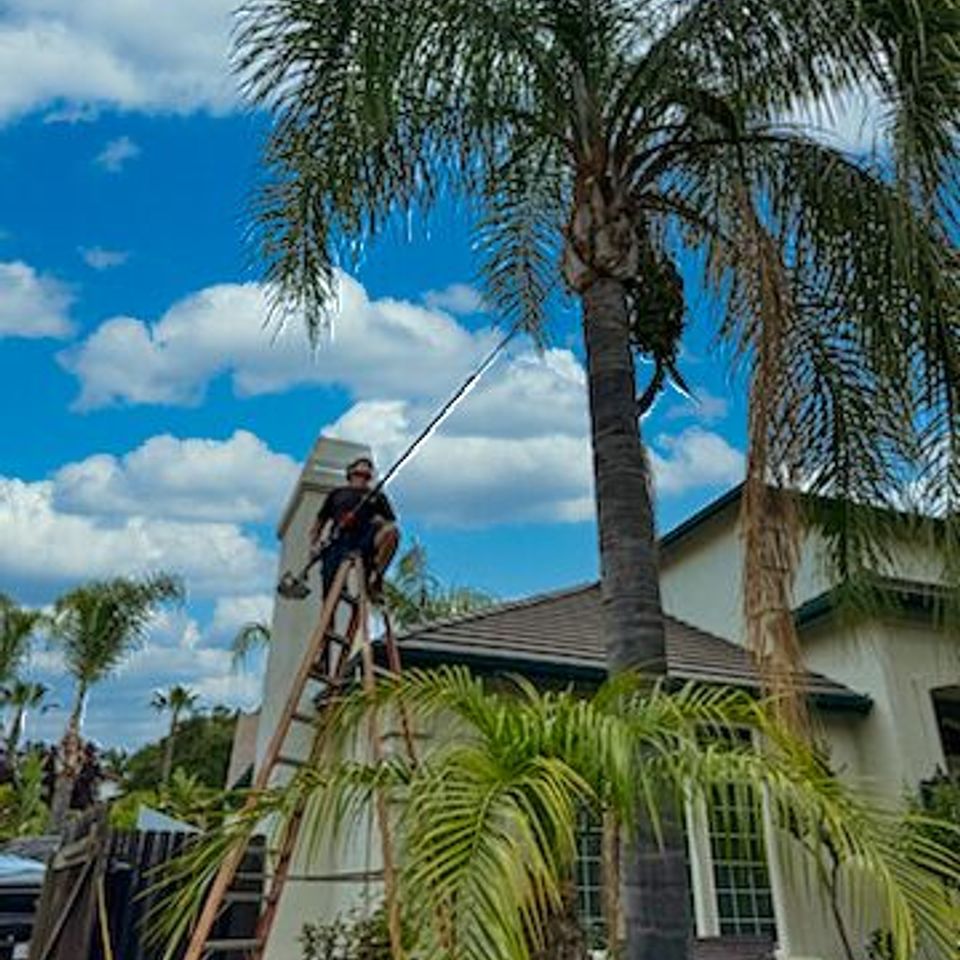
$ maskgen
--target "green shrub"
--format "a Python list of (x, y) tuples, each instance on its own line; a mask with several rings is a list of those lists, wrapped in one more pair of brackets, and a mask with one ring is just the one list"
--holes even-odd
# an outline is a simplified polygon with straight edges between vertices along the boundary
[(327, 923), (305, 924), (300, 937), (303, 948), (303, 960), (391, 960), (390, 942), (385, 908), (381, 907), (367, 917), (358, 909)]

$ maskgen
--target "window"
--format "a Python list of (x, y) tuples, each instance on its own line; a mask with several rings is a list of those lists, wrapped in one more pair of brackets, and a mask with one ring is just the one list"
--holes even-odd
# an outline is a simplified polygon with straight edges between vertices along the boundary
[(603, 829), (599, 821), (585, 812), (582, 817), (578, 837), (578, 847), (575, 865), (575, 881), (580, 921), (589, 950), (602, 950), (606, 945), (606, 925), (604, 912), (602, 847), (603, 843)]
[(731, 785), (715, 792), (709, 812), (710, 849), (716, 892), (720, 936), (776, 936), (776, 928), (770, 880), (763, 836), (763, 825), (760, 803), (746, 790)]
[(953, 778), (960, 778), (960, 687), (939, 688), (931, 693), (942, 747), (946, 762), (946, 773)]

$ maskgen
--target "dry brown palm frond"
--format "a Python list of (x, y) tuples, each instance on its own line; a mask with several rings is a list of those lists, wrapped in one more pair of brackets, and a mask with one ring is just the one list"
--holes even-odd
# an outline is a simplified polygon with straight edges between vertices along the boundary
[(744, 546), (743, 603), (748, 648), (752, 652), (766, 692), (772, 697), (785, 722), (796, 731), (807, 729), (808, 717), (796, 680), (804, 670), (792, 612), (793, 586), (800, 556), (801, 528), (791, 467), (798, 459), (791, 454), (797, 437), (792, 411), (798, 409), (786, 371), (786, 359), (794, 330), (794, 307), (790, 281), (778, 245), (765, 228), (745, 187), (740, 188), (735, 199), (740, 230), (737, 272), (742, 291), (744, 324), (740, 348), (753, 357), (749, 392), (747, 469), (741, 508), (741, 538)]

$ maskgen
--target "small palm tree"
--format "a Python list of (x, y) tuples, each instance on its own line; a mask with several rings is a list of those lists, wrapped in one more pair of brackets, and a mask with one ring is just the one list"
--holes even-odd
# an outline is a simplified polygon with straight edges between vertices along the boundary
[(72, 788), (79, 768), (82, 720), (90, 689), (113, 672), (144, 639), (151, 623), (162, 605), (183, 600), (184, 590), (181, 580), (168, 574), (162, 573), (136, 578), (119, 577), (111, 580), (97, 581), (71, 590), (56, 601), (51, 628), (52, 638), (64, 656), (66, 667), (75, 684), (74, 698), (61, 745), (60, 764), (51, 812), (54, 828), (61, 829), (67, 816)]
[(49, 692), (49, 687), (42, 683), (17, 679), (3, 691), (0, 700), (4, 706), (13, 711), (7, 732), (6, 745), (11, 762), (15, 762), (16, 753), (26, 724), (28, 712), (40, 708), (42, 713), (55, 708), (56, 704), (44, 704), (43, 702)]
[(234, 637), (231, 644), (231, 666), (233, 670), (238, 670), (243, 668), (252, 654), (268, 648), (271, 638), (271, 628), (265, 621), (249, 621), (240, 628)]
[[(953, 957), (958, 933), (956, 911), (942, 879), (960, 879), (960, 862), (947, 848), (925, 836), (925, 819), (874, 805), (832, 774), (822, 755), (784, 724), (774, 709), (742, 692), (690, 685), (677, 692), (625, 675), (586, 700), (570, 691), (541, 692), (522, 680), (512, 690), (486, 684), (461, 667), (411, 672), (384, 681), (373, 694), (351, 693), (334, 711), (322, 762), (301, 769), (291, 781), (260, 793), (254, 806), (209, 831), (169, 876), (170, 892), (164, 911), (164, 932), (174, 943), (192, 923), (213, 874), (229, 851), (243, 846), (269, 816), (281, 832), (294, 811), (307, 810), (303, 830), (315, 851), (326, 832), (353, 831), (379, 795), (394, 813), (391, 832), (397, 869), (394, 890), (387, 890), (388, 914), (394, 916), (392, 957), (398, 960), (396, 930), (415, 931), (416, 954), (460, 960), (525, 959), (543, 950), (557, 914), (566, 911), (577, 836), (584, 814), (611, 819), (628, 831), (641, 822), (663, 828), (673, 815), (664, 807), (731, 793), (755, 817), (766, 802), (787, 865), (824, 867), (840, 858), (852, 905), (870, 904), (862, 922), (879, 922), (893, 932), (898, 958), (910, 958), (921, 941), (934, 957)], [(417, 737), (416, 756), (393, 754), (376, 763), (355, 759), (357, 738), (368, 731), (373, 711), (403, 711), (415, 732), (455, 730), (456, 736)], [(756, 751), (742, 731), (754, 732), (766, 746)], [(616, 877), (615, 853), (605, 872)]]
[(489, 606), (494, 599), (482, 591), (467, 587), (445, 585), (430, 569), (426, 550), (420, 543), (414, 542), (397, 560), (394, 573), (385, 581), (384, 592), (386, 608), (396, 626), (403, 628), (469, 613)]
[(45, 621), (44, 615), (39, 611), (25, 609), (17, 605), (15, 601), (5, 594), (0, 593), (0, 685), (7, 684), (15, 678), (28, 656), (31, 642), (37, 630)]
[(199, 698), (198, 694), (184, 685), (176, 684), (165, 691), (158, 690), (153, 694), (151, 705), (157, 712), (170, 714), (170, 723), (168, 733), (165, 739), (161, 773), (161, 785), (166, 786), (170, 779), (173, 764), (175, 741), (180, 720), (184, 716), (192, 712)]

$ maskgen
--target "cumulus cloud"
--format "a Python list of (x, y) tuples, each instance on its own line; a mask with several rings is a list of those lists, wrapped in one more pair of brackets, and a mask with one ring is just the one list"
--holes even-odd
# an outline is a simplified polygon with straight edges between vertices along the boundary
[(235, 87), (228, 69), (229, 33), (234, 0), (166, 0), (161, 4), (143, 0), (7, 0), (0, 15), (0, 122), (43, 107), (68, 116), (99, 106), (152, 111), (226, 110), (236, 104)]
[(95, 163), (106, 171), (112, 173), (120, 173), (127, 163), (141, 154), (141, 148), (127, 136), (122, 136), (107, 143), (95, 159)]
[(480, 292), (471, 285), (463, 283), (455, 283), (441, 289), (427, 291), (422, 298), (428, 308), (438, 310), (444, 310), (456, 315), (469, 315), (482, 312), (484, 308), (484, 303)]
[(729, 401), (724, 397), (713, 394), (705, 388), (694, 388), (693, 396), (671, 406), (666, 411), (665, 416), (667, 420), (689, 419), (696, 419), (703, 423), (712, 423), (725, 419), (729, 410)]
[(79, 581), (130, 573), (137, 570), (164, 569), (184, 575), (193, 594), (200, 597), (252, 593), (268, 588), (276, 564), (273, 556), (236, 524), (208, 521), (190, 521), (141, 515), (114, 517), (69, 513), (56, 505), (56, 484), (52, 481), (27, 482), (16, 478), (0, 477), (0, 576), (18, 595), (46, 599), (65, 585)]
[(274, 601), (274, 595), (266, 593), (219, 598), (216, 602), (210, 632), (216, 635), (232, 636), (244, 625), (251, 622), (270, 622)]
[(696, 427), (689, 427), (677, 435), (661, 434), (656, 440), (650, 457), (658, 492), (664, 496), (676, 496), (696, 489), (731, 485), (742, 480), (744, 475), (744, 456), (719, 434)]
[(53, 476), (54, 503), (57, 509), (79, 514), (134, 515), (181, 519), (199, 519), (228, 522), (275, 521), (299, 471), (291, 457), (273, 452), (263, 441), (248, 431), (238, 430), (228, 440), (178, 439), (167, 434), (150, 438), (135, 450), (121, 457), (102, 453), (60, 468)]
[[(394, 484), (398, 499), (409, 513), (429, 523), (451, 526), (481, 526), (514, 521), (572, 522), (586, 520), (593, 514), (592, 471), (584, 368), (569, 350), (551, 350), (540, 356), (528, 351), (510, 358), (469, 396), (401, 473)], [(742, 477), (742, 455), (717, 434), (692, 427), (676, 436), (665, 434), (656, 439), (651, 455), (657, 491), (663, 497), (675, 496), (697, 488), (710, 488), (734, 482)], [(402, 451), (427, 420), (431, 411), (421, 403), (397, 399), (358, 402), (326, 430), (329, 435), (370, 443), (380, 463), (389, 463)]]
[(101, 271), (113, 268), (124, 264), (129, 258), (129, 253), (125, 251), (118, 251), (106, 249), (99, 246), (88, 248), (81, 248), (80, 253), (84, 262), (94, 270)]
[(43, 338), (60, 338), (68, 336), (73, 329), (67, 311), (72, 299), (66, 287), (54, 278), (40, 274), (32, 267), (22, 261), (0, 262), (0, 337)]
[(371, 300), (361, 284), (346, 275), (341, 277), (339, 302), (329, 338), (312, 354), (302, 330), (294, 319), (277, 338), (266, 328), (267, 296), (259, 284), (223, 284), (209, 287), (175, 302), (155, 324), (127, 316), (107, 319), (84, 342), (61, 355), (61, 362), (79, 378), (82, 388), (75, 407), (86, 410), (118, 403), (186, 405), (200, 403), (210, 380), (226, 373), (238, 394), (251, 395), (282, 391), (298, 384), (319, 383), (344, 387), (356, 398), (434, 396), (451, 389), (492, 343), (492, 331), (468, 332), (448, 314), (406, 301), (387, 298)]

